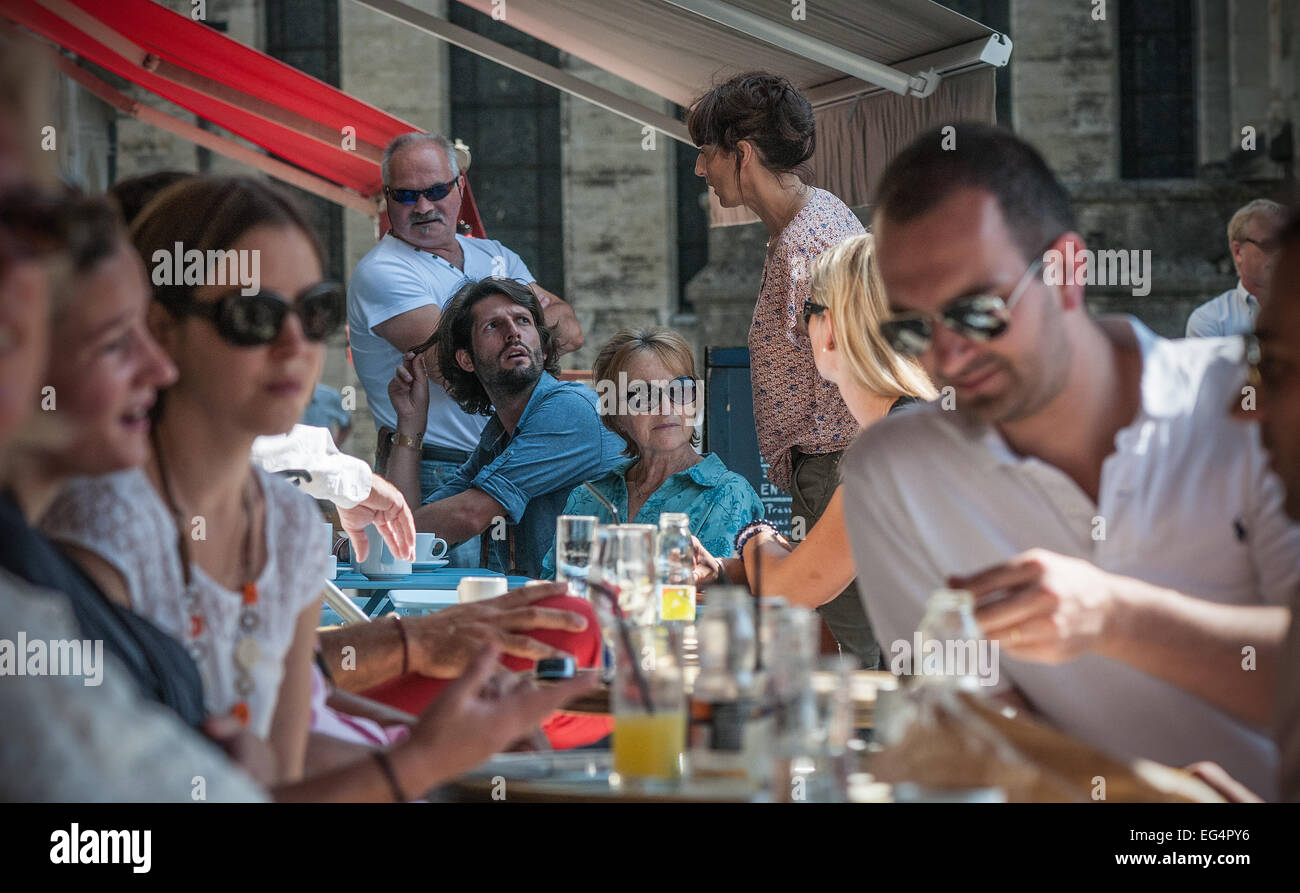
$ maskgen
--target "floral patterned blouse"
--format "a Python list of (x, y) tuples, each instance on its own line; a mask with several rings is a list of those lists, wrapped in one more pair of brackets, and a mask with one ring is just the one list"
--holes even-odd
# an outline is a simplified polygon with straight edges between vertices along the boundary
[(789, 492), (792, 482), (791, 447), (810, 455), (844, 450), (858, 433), (858, 426), (834, 384), (819, 377), (808, 338), (797, 333), (804, 300), (810, 297), (812, 264), (825, 249), (849, 237), (866, 233), (861, 223), (843, 202), (825, 190), (813, 189), (814, 194), (790, 223), (770, 242), (748, 340), (755, 419), (760, 450), (769, 465), (768, 480)]
[[(661, 512), (686, 512), (690, 519), (690, 530), (713, 555), (723, 557), (732, 556), (734, 536), (747, 524), (763, 517), (764, 507), (758, 495), (743, 476), (729, 470), (715, 454), (705, 454), (701, 461), (689, 468), (670, 476), (650, 496), (639, 510), (633, 523), (657, 524)], [(590, 483), (619, 510), (620, 517), (626, 521), (628, 506), (628, 492), (625, 477), (634, 460), (628, 460), (624, 465)], [(602, 523), (613, 523), (608, 511), (583, 485), (570, 492), (563, 515), (594, 515)], [(555, 550), (553, 544), (543, 561), (543, 578), (553, 579), (555, 575)]]

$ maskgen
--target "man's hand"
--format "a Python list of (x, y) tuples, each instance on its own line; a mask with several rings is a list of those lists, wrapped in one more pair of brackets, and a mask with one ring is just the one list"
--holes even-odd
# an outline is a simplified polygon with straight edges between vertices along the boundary
[(398, 420), (398, 432), (421, 436), (426, 428), (429, 400), (429, 381), (427, 371), (422, 358), (408, 352), (403, 357), (402, 365), (397, 367), (388, 387), (388, 393)]
[(368, 524), (375, 524), (381, 536), (395, 556), (402, 560), (413, 560), (415, 553), (415, 527), (412, 513), (405, 499), (394, 485), (378, 475), (373, 474), (370, 494), (354, 508), (338, 510), (342, 527), (350, 538), (355, 559), (358, 564), (367, 557), (369, 545), (364, 531)]
[(497, 648), (489, 645), (474, 655), (465, 673), (448, 687), (422, 714), (411, 735), (411, 742), (422, 749), (430, 762), (436, 762), (438, 774), (445, 778), (455, 777), (475, 767), (488, 757), (505, 749), (527, 735), (553, 711), (599, 684), (590, 673), (550, 686), (538, 687), (529, 674), (512, 675), (499, 669)]
[(1107, 632), (1115, 603), (1116, 577), (1085, 561), (1034, 548), (1002, 564), (965, 577), (949, 577), (948, 586), (971, 591), (976, 599), (976, 618), (988, 638), (1000, 640), (1000, 644), (1012, 657), (1043, 663), (1063, 663), (1098, 648)]
[(523, 634), (532, 629), (551, 629), (579, 632), (587, 628), (587, 620), (582, 614), (534, 605), (535, 601), (566, 593), (566, 585), (562, 583), (546, 583), (527, 586), (495, 598), (469, 604), (452, 606), (435, 614), (405, 619), (403, 623), (411, 640), (411, 670), (435, 678), (454, 678), (463, 674), (475, 655), (489, 645), (508, 655), (530, 660), (569, 656), (562, 651)]

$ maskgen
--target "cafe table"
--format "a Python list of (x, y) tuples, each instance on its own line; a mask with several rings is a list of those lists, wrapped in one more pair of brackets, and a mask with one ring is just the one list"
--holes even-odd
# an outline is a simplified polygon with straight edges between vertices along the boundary
[(368, 577), (348, 563), (340, 562), (333, 583), (341, 590), (354, 590), (366, 596), (367, 600), (362, 609), (370, 618), (382, 614), (391, 603), (390, 593), (398, 591), (424, 591), (428, 596), (420, 599), (419, 606), (422, 610), (433, 611), (458, 603), (457, 588), (462, 577), (506, 577), (508, 590), (526, 585), (529, 577), (509, 576), (482, 568), (455, 568), (445, 567), (399, 575), (386, 575), (382, 577)]

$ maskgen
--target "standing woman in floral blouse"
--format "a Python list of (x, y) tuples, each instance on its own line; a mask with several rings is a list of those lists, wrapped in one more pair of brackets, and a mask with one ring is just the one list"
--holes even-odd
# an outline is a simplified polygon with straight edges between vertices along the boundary
[[(818, 376), (809, 340), (798, 330), (803, 302), (810, 297), (811, 265), (826, 248), (866, 231), (848, 207), (830, 192), (807, 185), (799, 174), (814, 154), (815, 126), (811, 104), (784, 77), (760, 72), (738, 75), (715, 87), (693, 105), (686, 121), (693, 141), (701, 148), (695, 171), (713, 188), (722, 207), (746, 206), (760, 218), (770, 234), (763, 276), (749, 335), (754, 412), (760, 451), (770, 466), (768, 479), (792, 495), (792, 517), (803, 519), (803, 529), (810, 530), (824, 512), (838, 484), (838, 462), (859, 428), (835, 385)], [(818, 608), (843, 648), (856, 654), (867, 667), (874, 667), (880, 654), (853, 583), (838, 597)]]

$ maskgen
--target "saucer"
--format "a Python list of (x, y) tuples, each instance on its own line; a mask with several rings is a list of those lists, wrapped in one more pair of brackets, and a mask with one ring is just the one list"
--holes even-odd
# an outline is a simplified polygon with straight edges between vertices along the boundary
[(418, 561), (413, 563), (412, 568), (412, 572), (424, 572), (436, 570), (449, 565), (449, 559), (440, 559), (425, 561)]
[(394, 581), (403, 580), (407, 578), (410, 574), (392, 574), (372, 573), (361, 570), (361, 574), (371, 581)]

